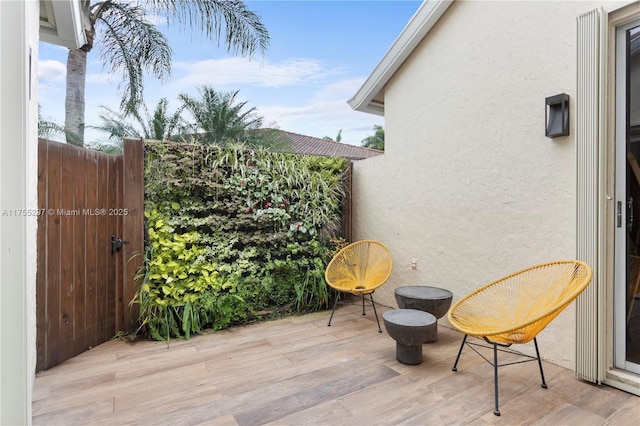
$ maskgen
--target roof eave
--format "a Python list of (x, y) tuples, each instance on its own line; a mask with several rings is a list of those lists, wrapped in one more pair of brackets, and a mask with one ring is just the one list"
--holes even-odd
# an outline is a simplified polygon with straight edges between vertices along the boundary
[(377, 66), (356, 94), (348, 102), (352, 109), (384, 116), (384, 103), (374, 98), (383, 99), (382, 92), (386, 84), (412, 52), (437, 22), (454, 0), (426, 0), (413, 16)]
[(66, 47), (70, 49), (78, 49), (87, 43), (80, 0), (40, 0), (41, 11), (40, 12), (40, 38), (42, 41)]

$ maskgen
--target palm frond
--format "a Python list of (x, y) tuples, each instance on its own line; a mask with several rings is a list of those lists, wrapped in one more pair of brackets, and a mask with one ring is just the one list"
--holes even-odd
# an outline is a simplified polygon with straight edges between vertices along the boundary
[[(189, 1), (171, 0), (148, 0), (147, 7), (153, 12), (166, 17), (167, 24), (176, 23), (186, 28), (195, 28), (202, 32), (209, 39), (219, 44), (222, 39), (228, 51), (237, 54), (252, 56), (258, 48), (262, 53), (269, 47), (269, 35), (267, 30), (256, 13), (250, 11), (242, 1), (234, 0), (193, 0)], [(224, 37), (221, 36), (224, 30)]]
[(58, 124), (53, 121), (42, 118), (40, 111), (40, 106), (38, 106), (38, 136), (44, 138), (48, 139), (52, 139), (59, 136), (63, 138), (65, 134), (64, 127)]
[(104, 25), (103, 40), (99, 43), (101, 57), (111, 73), (121, 75), (121, 81), (117, 87), (122, 93), (121, 108), (126, 111), (133, 111), (142, 102), (143, 94), (143, 77), (145, 72), (149, 72), (159, 79), (164, 80), (170, 75), (171, 67), (171, 49), (166, 38), (148, 19), (144, 8), (129, 3), (113, 2), (108, 2), (97, 19)]
[(122, 113), (103, 106), (98, 118), (103, 122), (98, 126), (87, 126), (106, 134), (110, 142), (117, 142), (126, 136), (141, 137), (146, 139), (165, 140), (170, 140), (174, 138), (184, 130), (185, 123), (181, 115), (181, 109), (172, 114), (168, 111), (168, 102), (166, 98), (162, 98), (156, 106), (152, 115), (149, 114), (146, 104), (141, 104), (139, 108), (135, 110)]

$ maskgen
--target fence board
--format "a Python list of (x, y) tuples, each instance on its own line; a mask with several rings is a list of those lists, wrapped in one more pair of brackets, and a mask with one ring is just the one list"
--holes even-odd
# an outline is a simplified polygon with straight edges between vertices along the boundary
[(45, 355), (45, 365), (55, 365), (61, 362), (60, 348), (61, 344), (60, 339), (60, 295), (61, 289), (60, 266), (61, 241), (60, 228), (60, 218), (53, 213), (53, 209), (49, 210), (48, 206), (60, 199), (61, 177), (60, 157), (61, 151), (60, 147), (53, 145), (48, 148), (48, 158), (49, 164), (47, 190), (47, 206), (47, 227), (46, 231), (47, 269), (45, 319), (45, 328), (47, 335), (45, 339), (45, 344), (48, 350)]
[(73, 312), (72, 316), (73, 322), (74, 343), (71, 353), (75, 354), (83, 351), (86, 339), (86, 308), (85, 304), (86, 276), (86, 250), (84, 249), (86, 241), (86, 216), (80, 213), (86, 202), (85, 198), (86, 186), (86, 172), (84, 151), (80, 150), (74, 150), (71, 165), (71, 171), (73, 182), (73, 204), (71, 208), (73, 212), (69, 219), (73, 225), (72, 255), (73, 267)]
[[(86, 267), (85, 307), (86, 313), (86, 323), (85, 327), (87, 331), (86, 340), (87, 347), (93, 347), (98, 344), (97, 329), (97, 297), (96, 282), (99, 274), (97, 258), (98, 257), (97, 244), (98, 234), (94, 231), (97, 227), (97, 219), (95, 215), (86, 215), (86, 226), (89, 231), (86, 235), (85, 251)], [(85, 208), (93, 209), (97, 204), (98, 183), (97, 182), (97, 158), (89, 151), (85, 151), (85, 158), (86, 174), (85, 183), (86, 191)]]
[(122, 329), (133, 332), (137, 326), (138, 306), (134, 305), (129, 309), (127, 304), (134, 298), (138, 285), (133, 279), (138, 269), (143, 263), (142, 253), (144, 248), (144, 153), (142, 140), (124, 139), (123, 182), (123, 203), (128, 209), (128, 214), (123, 217), (123, 231), (130, 243), (123, 247), (123, 291), (122, 296), (123, 306)]
[[(108, 216), (101, 214), (102, 210), (110, 207), (107, 204), (108, 188), (108, 162), (102, 161), (98, 157), (97, 178), (98, 187), (96, 204), (93, 208), (98, 210), (96, 216), (97, 222), (96, 226), (97, 242), (97, 268), (98, 274), (96, 278), (96, 317), (97, 315), (96, 332), (98, 342), (102, 342), (108, 340), (110, 336), (106, 335), (106, 306), (109, 290), (106, 273), (107, 272), (110, 249), (110, 238), (107, 220)], [(96, 153), (92, 153), (97, 157)]]
[(70, 340), (60, 347), (61, 357), (65, 359), (71, 357), (75, 346), (75, 340), (73, 323), (75, 319), (74, 306), (74, 275), (73, 263), (75, 257), (73, 235), (73, 217), (66, 212), (73, 208), (73, 190), (74, 178), (72, 171), (75, 156), (72, 150), (61, 163), (61, 180), (60, 203), (56, 208), (56, 212), (60, 225), (60, 282), (61, 286), (60, 293), (60, 335), (69, 336)]
[[(122, 169), (123, 161), (116, 161), (116, 158), (112, 158), (109, 164), (109, 181), (111, 184), (108, 197), (108, 205), (113, 206), (123, 206), (122, 191)], [(114, 291), (107, 294), (106, 313), (106, 318), (107, 322), (105, 326), (107, 330), (116, 329), (116, 308), (117, 294), (123, 285), (118, 285)], [(122, 264), (124, 254), (112, 253), (110, 246), (108, 256), (113, 259), (108, 263), (108, 269), (107, 273), (110, 281), (122, 282)], [(115, 235), (119, 237), (123, 237), (122, 228), (123, 217), (121, 215), (120, 208), (108, 217), (109, 224), (108, 229)]]
[[(46, 248), (47, 224), (47, 217), (46, 212), (42, 211), (38, 218), (37, 270), (36, 281), (36, 304), (38, 307), (36, 314), (36, 324), (37, 328), (36, 339), (36, 347), (46, 347), (47, 331), (46, 311), (47, 301), (47, 252)], [(48, 176), (48, 145), (46, 141), (40, 141), (38, 148), (38, 207), (46, 206)], [(45, 365), (45, 355), (44, 351), (37, 351), (36, 358), (36, 365)], [(45, 244), (41, 243), (45, 239)]]

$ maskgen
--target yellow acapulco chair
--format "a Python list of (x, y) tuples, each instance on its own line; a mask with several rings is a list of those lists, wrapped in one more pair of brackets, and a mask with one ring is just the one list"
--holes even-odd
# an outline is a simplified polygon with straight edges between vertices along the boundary
[[(536, 336), (578, 296), (591, 282), (592, 270), (587, 264), (576, 260), (568, 260), (546, 263), (525, 269), (488, 284), (467, 295), (452, 306), (448, 313), (448, 319), (453, 328), (465, 334), (463, 339), (452, 370), (457, 372), (457, 365), (465, 344), (494, 367), (495, 416), (500, 416), (498, 397), (498, 367), (537, 360), (541, 376), (543, 388), (547, 389), (537, 344)], [(498, 348), (507, 348), (514, 344), (524, 344), (533, 340), (537, 357), (522, 354), (511, 350)], [(523, 356), (529, 359), (499, 365), (497, 351)], [(480, 353), (475, 347), (487, 347), (493, 349), (493, 362)], [(484, 339), (490, 346), (467, 342), (468, 335)]]
[(369, 295), (368, 303), (372, 305), (380, 333), (382, 333), (373, 298), (374, 291), (385, 283), (389, 278), (393, 268), (392, 257), (387, 247), (378, 241), (370, 240), (363, 240), (350, 244), (342, 249), (335, 255), (326, 268), (325, 277), (327, 284), (338, 292), (328, 324), (330, 326), (336, 307), (340, 303), (341, 293), (349, 293), (362, 296), (363, 315), (365, 315), (365, 296)]

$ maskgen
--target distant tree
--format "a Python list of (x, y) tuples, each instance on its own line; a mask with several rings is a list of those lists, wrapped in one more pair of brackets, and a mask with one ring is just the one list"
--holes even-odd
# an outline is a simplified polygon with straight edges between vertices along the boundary
[(381, 150), (384, 150), (384, 130), (382, 126), (378, 125), (374, 125), (374, 135), (366, 137), (361, 142), (361, 146), (364, 147)]
[(249, 10), (241, 0), (146, 0), (142, 2), (133, 2), (129, 0), (104, 0), (100, 1), (82, 0), (80, 4), (86, 28), (87, 43), (79, 49), (69, 49), (67, 64), (67, 88), (65, 104), (65, 130), (68, 142), (82, 146), (84, 142), (85, 88), (85, 79), (87, 67), (87, 54), (94, 48), (94, 43), (100, 47), (100, 56), (106, 68), (122, 78), (118, 88), (122, 96), (121, 107), (123, 111), (132, 111), (142, 103), (143, 77), (148, 73), (160, 79), (167, 78), (171, 70), (171, 50), (166, 38), (151, 21), (151, 17), (158, 16), (163, 17), (167, 23), (177, 24), (191, 31), (199, 31), (213, 42), (223, 41), (229, 51), (249, 56), (257, 49), (265, 50), (269, 42), (268, 32), (256, 14)]
[(285, 133), (276, 128), (263, 128), (249, 131), (244, 142), (244, 143), (253, 148), (264, 149), (271, 151), (287, 152), (291, 152), (293, 147), (293, 143), (291, 139), (285, 135)]
[(337, 142), (341, 142), (342, 138), (341, 132), (342, 134), (342, 129), (340, 129), (335, 139), (335, 141), (332, 137), (328, 136), (325, 136), (321, 139), (329, 140)]
[(183, 93), (179, 95), (179, 99), (183, 103), (182, 108), (189, 113), (194, 120), (191, 127), (191, 134), (200, 142), (206, 144), (224, 144), (228, 141), (240, 142), (246, 140), (248, 131), (259, 129), (262, 124), (262, 117), (257, 116), (255, 107), (245, 109), (247, 102), (241, 102), (236, 99), (239, 91), (231, 92), (219, 92), (209, 86), (202, 86), (197, 88), (199, 96), (193, 97)]
[(98, 115), (103, 124), (91, 127), (106, 134), (110, 143), (121, 143), (122, 138), (126, 136), (158, 140), (171, 140), (184, 133), (187, 125), (181, 115), (181, 109), (171, 114), (168, 109), (168, 100), (162, 97), (159, 101), (151, 115), (145, 103), (138, 109), (123, 113), (115, 111), (102, 105), (103, 112)]
[(123, 153), (123, 144), (121, 139), (118, 143), (111, 143), (93, 142), (86, 144), (85, 148), (92, 150), (102, 152), (108, 154), (114, 155), (118, 155)]

